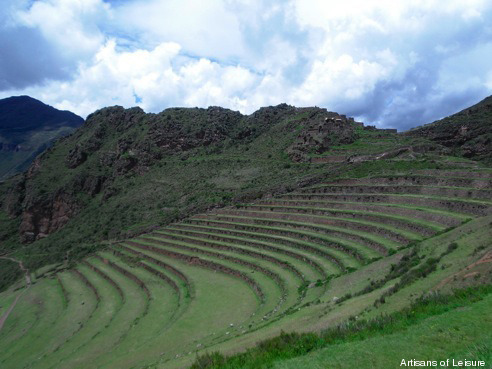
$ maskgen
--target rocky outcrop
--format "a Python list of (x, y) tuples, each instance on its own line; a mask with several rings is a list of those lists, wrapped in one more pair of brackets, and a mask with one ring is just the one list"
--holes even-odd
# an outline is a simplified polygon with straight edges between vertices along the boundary
[(355, 124), (353, 124), (353, 120), (337, 113), (328, 112), (324, 109), (320, 109), (312, 112), (309, 116), (304, 119), (303, 128), (292, 145), (286, 151), (293, 161), (309, 161), (308, 153), (313, 153), (317, 154), (326, 152), (332, 145), (347, 144), (354, 142), (358, 137), (355, 131)]
[(51, 233), (63, 228), (82, 208), (84, 204), (77, 200), (77, 194), (84, 193), (93, 197), (101, 192), (107, 180), (106, 176), (101, 176), (90, 175), (82, 173), (74, 177), (68, 184), (52, 193), (36, 192), (29, 182), (29, 172), (36, 168), (35, 162), (25, 176), (21, 176), (14, 186), (10, 188), (4, 202), (3, 207), (9, 216), (13, 218), (20, 216), (21, 220), (19, 231), (21, 243), (29, 243), (45, 237)]
[(104, 182), (108, 179), (104, 176), (98, 176), (83, 174), (79, 174), (81, 175), (76, 176), (73, 181), (70, 187), (74, 193), (84, 192), (92, 197), (98, 194), (102, 190)]
[(41, 156), (38, 156), (30, 166), (27, 171), (26, 174), (26, 179), (30, 179), (34, 177), (39, 171), (41, 167)]
[(87, 160), (87, 153), (82, 150), (80, 146), (76, 146), (76, 147), (69, 151), (69, 152), (66, 159), (66, 164), (68, 168), (73, 169), (77, 167)]
[(33, 200), (24, 205), (24, 209), (22, 213), (22, 219), (19, 231), (20, 231), (21, 242), (28, 243), (45, 237), (49, 234), (62, 228), (69, 220), (79, 210), (79, 206), (72, 196), (63, 192), (59, 192), (50, 197)]

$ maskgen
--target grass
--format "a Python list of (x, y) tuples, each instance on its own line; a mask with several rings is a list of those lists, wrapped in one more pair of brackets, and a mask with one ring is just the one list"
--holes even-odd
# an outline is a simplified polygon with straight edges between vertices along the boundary
[[(24, 297), (56, 296), (47, 306), (23, 302), (5, 325), (5, 333), (18, 337), (19, 346), (8, 341), (2, 330), (0, 342), (7, 343), (5, 353), (0, 354), (0, 360), (11, 368), (17, 357), (21, 367), (44, 368), (60, 367), (181, 368), (189, 366), (199, 353), (197, 365), (235, 368), (290, 367), (290, 360), (306, 360), (300, 367), (335, 366), (341, 361), (324, 363), (326, 350), (377, 341), (389, 346), (392, 337), (418, 338), (409, 333), (416, 327), (426, 327), (426, 323), (458, 311), (463, 307), (474, 309), (484, 301), (490, 302), (490, 290), (473, 289), (446, 297), (439, 295), (417, 299), (425, 291), (434, 291), (441, 282), (460, 272), (487, 252), (490, 239), (490, 217), (473, 218), (446, 210), (428, 211), (433, 205), (426, 202), (427, 197), (414, 195), (404, 199), (419, 199), (424, 205), (399, 204), (396, 200), (404, 196), (393, 195), (377, 205), (381, 211), (335, 210), (342, 217), (300, 214), (291, 210), (323, 211), (329, 208), (321, 204), (278, 208), (283, 212), (256, 212), (230, 207), (231, 214), (215, 212), (190, 219), (167, 228), (153, 229), (151, 234), (108, 243), (106, 251), (97, 251), (101, 247), (87, 241), (87, 248), (78, 248), (78, 257), (85, 252), (93, 253), (86, 264), (62, 263), (31, 271), (37, 275), (36, 282)], [(215, 179), (204, 184), (211, 191), (193, 192), (194, 201), (202, 202), (207, 195), (212, 203), (225, 193), (217, 187), (239, 190), (248, 184), (240, 176), (256, 176), (262, 170), (246, 167), (244, 172), (232, 173), (222, 168)], [(384, 213), (384, 206), (399, 207), (465, 221), (453, 227), (434, 226), (425, 220)], [(220, 152), (211, 157), (203, 155), (176, 159), (176, 167), (196, 169), (205, 163), (220, 162), (222, 156)], [(427, 238), (401, 226), (398, 222), (432, 229), (437, 234)], [(68, 265), (76, 268), (97, 291), (98, 301), (82, 279), (62, 269)], [(489, 351), (470, 339), (465, 350), (478, 357)], [(14, 292), (12, 288), (0, 294), (0, 301), (11, 301)], [(162, 177), (152, 184), (166, 187), (177, 184)], [(170, 214), (189, 201), (185, 194), (181, 205), (165, 207)], [(128, 176), (128, 186), (139, 186), (141, 178)], [(153, 219), (142, 219), (133, 224), (132, 232)], [(467, 284), (460, 279), (445, 288), (463, 288)], [(265, 294), (263, 298), (244, 279), (252, 281)], [(389, 363), (378, 348), (376, 352), (383, 366)], [(485, 209), (487, 202), (465, 200), (465, 204), (479, 204)], [(77, 304), (90, 296), (94, 301), (89, 305)], [(339, 260), (345, 269), (336, 267), (331, 256)], [(365, 220), (353, 220), (352, 216), (374, 216)], [(334, 220), (341, 221), (338, 226), (322, 224)], [(49, 253), (50, 247), (40, 247), (38, 253)], [(91, 264), (105, 274), (107, 278), (90, 268)], [(17, 253), (25, 255), (30, 253), (21, 248)], [(312, 266), (311, 259), (325, 270)], [(133, 189), (121, 194), (131, 197)], [(347, 229), (350, 225), (364, 229), (369, 230)], [(56, 280), (57, 272), (65, 289)], [(284, 160), (280, 155), (271, 163)], [(221, 267), (227, 268), (228, 274), (220, 272)], [(444, 202), (447, 198), (429, 197)], [(226, 159), (237, 162), (236, 155)], [(77, 236), (83, 237), (91, 226)], [(144, 269), (145, 265), (152, 267), (154, 272)], [(220, 354), (205, 354), (220, 350)], [(459, 356), (461, 351), (449, 351)], [(257, 160), (268, 162), (268, 157)], [(414, 241), (407, 244), (405, 237)]]
[[(65, 301), (63, 312), (59, 315), (57, 320), (50, 329), (54, 333), (48, 337), (41, 335), (42, 339), (29, 344), (29, 349), (21, 355), (17, 354), (15, 357), (15, 363), (20, 367), (37, 362), (56, 351), (69, 339), (77, 333), (90, 318), (97, 306), (93, 293), (81, 280), (71, 273), (66, 272), (58, 274), (65, 289), (69, 291), (68, 301)], [(63, 299), (63, 293), (59, 290), (59, 293)]]
[(141, 318), (128, 334), (127, 339), (124, 339), (104, 355), (98, 357), (94, 364), (109, 361), (114, 357), (123, 355), (134, 352), (139, 348), (150, 343), (161, 335), (165, 333), (172, 323), (179, 308), (176, 292), (170, 286), (151, 273), (141, 268), (136, 268), (121, 262), (121, 260), (114, 257), (107, 253), (101, 255), (119, 264), (128, 269), (145, 283), (149, 290), (152, 298), (149, 302), (149, 310), (145, 317)]
[(401, 204), (413, 206), (418, 206), (423, 205), (427, 206), (431, 205), (440, 210), (447, 211), (451, 211), (459, 216), (462, 216), (465, 220), (470, 218), (470, 216), (480, 216), (487, 215), (488, 210), (492, 204), (486, 201), (481, 202), (473, 200), (457, 198), (432, 196), (426, 195), (404, 194), (389, 194), (385, 193), (357, 194), (325, 193), (318, 193), (305, 195), (301, 193), (294, 193), (285, 196), (294, 200), (301, 199), (303, 200), (307, 198), (311, 200), (318, 199), (322, 201), (330, 200), (347, 200), (354, 201), (362, 203), (367, 202), (386, 202), (391, 201), (397, 204)]
[[(407, 308), (395, 313), (368, 320), (352, 319), (336, 327), (317, 334), (308, 334), (284, 333), (276, 338), (264, 341), (244, 353), (229, 357), (225, 357), (218, 353), (207, 354), (199, 356), (191, 368), (198, 369), (275, 368), (308, 368), (331, 367), (339, 368), (374, 367), (375, 360), (380, 364), (375, 367), (392, 367), (401, 362), (400, 357), (415, 358), (415, 350), (422, 350), (426, 360), (433, 351), (443, 357), (443, 351), (439, 352), (439, 344), (422, 345), (419, 341), (424, 336), (427, 342), (432, 342), (428, 335), (438, 335), (447, 337), (447, 350), (457, 349), (463, 342), (480, 343), (484, 339), (492, 338), (490, 329), (481, 329), (477, 318), (490, 309), (492, 287), (486, 287), (457, 291), (452, 295), (436, 295), (424, 296)], [(471, 305), (472, 314), (460, 312), (457, 308)], [(492, 320), (490, 316), (483, 323), (492, 328)], [(461, 332), (460, 338), (456, 338), (453, 328)], [(428, 330), (427, 334), (422, 335), (421, 329)], [(283, 361), (295, 357), (301, 357), (291, 361)], [(351, 350), (365, 353), (359, 355)], [(433, 342), (442, 342), (443, 337)], [(398, 335), (406, 337), (398, 339)], [(467, 322), (474, 322), (468, 326)], [(413, 346), (409, 341), (414, 341)], [(366, 350), (361, 349), (365, 346)]]
[[(373, 206), (382, 210), (386, 207), (398, 208), (421, 211), (423, 213), (433, 214), (440, 215), (457, 218), (459, 220), (464, 220), (469, 219), (469, 217), (456, 213), (423, 206), (415, 206), (402, 204), (388, 203), (381, 202), (373, 203), (368, 202), (366, 205)], [(329, 201), (326, 205), (335, 204), (344, 204), (348, 206), (355, 205), (360, 205), (360, 203), (347, 201), (345, 202), (333, 201)], [(319, 203), (319, 201), (313, 200), (298, 200), (304, 203)], [(295, 203), (297, 200), (293, 200), (278, 198), (282, 201)]]
[[(270, 251), (256, 247), (258, 244), (253, 242), (253, 246), (245, 239), (234, 237), (226, 239), (214, 240), (203, 238), (199, 235), (188, 234), (184, 235), (160, 231), (158, 235), (166, 235), (172, 238), (194, 241), (206, 244), (213, 248), (222, 248), (222, 246), (226, 248), (232, 248), (232, 253), (242, 254), (246, 254), (254, 253), (255, 261), (264, 256), (271, 259), (267, 261), (277, 265), (281, 263), (287, 267), (293, 268), (296, 270), (296, 274), (306, 275), (307, 278), (313, 280), (324, 277), (321, 273), (300, 257), (298, 258), (283, 255), (276, 250)], [(275, 247), (274, 243), (269, 246)], [(262, 244), (260, 241), (259, 246), (263, 245)], [(264, 244), (266, 247), (269, 244)]]
[(215, 227), (209, 227), (191, 224), (182, 225), (178, 230), (184, 229), (188, 232), (198, 232), (201, 234), (209, 234), (236, 238), (237, 234), (239, 239), (255, 242), (259, 239), (262, 244), (271, 245), (278, 249), (280, 253), (294, 253), (304, 258), (312, 260), (321, 266), (324, 270), (326, 274), (338, 274), (342, 268), (334, 261), (333, 257), (320, 251), (317, 244), (312, 243), (290, 237), (278, 236), (274, 234), (262, 233), (260, 229), (257, 229), (257, 232), (252, 232), (227, 228)]
[[(29, 305), (35, 304), (39, 309), (31, 325), (27, 328), (24, 322), (19, 323), (24, 325), (24, 332), (13, 341), (11, 336), (4, 337), (8, 343), (3, 348), (0, 358), (0, 365), (4, 368), (18, 368), (19, 362), (30, 354), (32, 348), (37, 348), (44, 340), (43, 333), (50, 330), (52, 326), (56, 324), (58, 317), (64, 313), (64, 306), (62, 298), (57, 287), (57, 280), (46, 279), (39, 282), (22, 296), (15, 309), (17, 314), (23, 319), (25, 309), (29, 311), (33, 307)], [(27, 316), (31, 315), (28, 312)]]
[(307, 212), (312, 212), (313, 214), (325, 212), (329, 213), (338, 214), (358, 215), (362, 217), (365, 216), (371, 217), (372, 216), (378, 216), (383, 218), (387, 218), (388, 221), (396, 220), (410, 223), (420, 227), (429, 228), (435, 231), (439, 231), (446, 228), (428, 221), (427, 222), (416, 218), (410, 218), (393, 214), (387, 214), (379, 212), (372, 212), (352, 209), (348, 210), (343, 210), (324, 207), (293, 206), (277, 205), (268, 205), (259, 204), (249, 206), (254, 209), (256, 208), (261, 209), (265, 208), (267, 209), (279, 209), (287, 211), (292, 209), (297, 210), (303, 210)]
[[(402, 359), (433, 360), (445, 360), (451, 357), (460, 357), (460, 361), (466, 358), (461, 356), (467, 353), (466, 347), (484, 345), (489, 351), (491, 341), (490, 328), (492, 324), (490, 317), (487, 313), (492, 302), (490, 295), (481, 297), (482, 301), (476, 301), (477, 297), (468, 295), (465, 290), (463, 298), (458, 297), (442, 302), (438, 301), (421, 306), (414, 306), (412, 310), (407, 310), (399, 323), (387, 324), (381, 335), (370, 336), (359, 342), (342, 343), (338, 345), (334, 345), (320, 351), (299, 359), (276, 364), (274, 368), (317, 368), (321, 367), (342, 368), (351, 368), (355, 366), (388, 368), (398, 367)], [(481, 356), (482, 352), (476, 352), (477, 359), (486, 360), (487, 357)]]
[[(250, 224), (259, 225), (265, 225), (275, 227), (279, 225), (288, 226), (295, 228), (307, 228), (316, 232), (329, 234), (334, 231), (337, 232), (352, 234), (365, 238), (370, 238), (365, 235), (372, 235), (371, 233), (353, 229), (348, 230), (341, 225), (336, 226), (326, 225), (321, 222), (317, 223), (309, 221), (311, 217), (306, 217), (305, 221), (294, 221), (282, 219), (263, 217), (231, 216), (222, 216), (218, 219), (230, 220), (238, 220), (241, 222), (245, 222), (250, 221)], [(340, 237), (331, 237), (323, 234), (320, 238), (339, 244), (342, 250), (360, 259), (367, 259), (379, 256), (377, 252), (363, 245), (350, 241), (350, 237), (346, 240)], [(348, 223), (356, 225), (364, 222), (350, 222)], [(386, 244), (394, 241), (390, 239), (386, 239)], [(373, 235), (379, 237), (376, 239), (382, 239), (384, 238), (378, 235)], [(370, 225), (377, 227), (373, 224), (368, 224)], [(322, 219), (324, 217), (318, 217)]]
[[(206, 222), (221, 225), (229, 225), (237, 227), (241, 229), (245, 228), (256, 230), (260, 232), (267, 231), (275, 232), (279, 234), (286, 234), (295, 236), (296, 242), (298, 237), (300, 242), (307, 238), (314, 241), (305, 243), (305, 244), (324, 251), (343, 262), (348, 267), (355, 267), (359, 265), (361, 261), (354, 256), (354, 252), (358, 252), (358, 246), (354, 243), (341, 237), (335, 237), (326, 235), (335, 232), (346, 232), (343, 228), (323, 226), (316, 224), (278, 220), (266, 224), (275, 224), (275, 226), (253, 223), (248, 223), (220, 221), (210, 221), (202, 219), (192, 219), (194, 221), (206, 224)], [(361, 232), (352, 231), (352, 233), (359, 236), (370, 237)]]
[(19, 267), (18, 263), (12, 261), (7, 259), (0, 259), (0, 269), (2, 272), (0, 275), (0, 292), (4, 291), (16, 281), (22, 277), (23, 273)]
[[(261, 314), (258, 310), (258, 302), (251, 289), (245, 284), (229, 276), (219, 273), (212, 273), (203, 269), (185, 265), (179, 262), (173, 262), (192, 279), (197, 293), (196, 298), (191, 302), (190, 306), (178, 321), (168, 330), (166, 334), (161, 336), (148, 345), (132, 355), (128, 354), (112, 360), (111, 366), (118, 367), (136, 365), (143, 366), (157, 357), (159, 362), (165, 363), (176, 356), (188, 356), (188, 352), (194, 352), (199, 344), (205, 347), (213, 342), (231, 337), (225, 332), (232, 331), (234, 335), (240, 334), (239, 327), (248, 324), (249, 319), (243, 317), (250, 317), (252, 313)], [(242, 301), (241, 305), (237, 305), (237, 301)], [(233, 328), (229, 327), (230, 323), (234, 324)]]
[(244, 237), (245, 233), (228, 232), (232, 234), (225, 234), (209, 232), (205, 232), (198, 230), (188, 229), (184, 230), (179, 228), (170, 228), (168, 230), (180, 234), (184, 234), (188, 236), (200, 237), (221, 240), (225, 242), (234, 242), (235, 244), (247, 246), (249, 248), (261, 250), (268, 255), (275, 256), (280, 256), (276, 254), (282, 254), (282, 258), (287, 256), (287, 260), (291, 263), (303, 265), (305, 268), (305, 264), (309, 265), (309, 268), (318, 273), (322, 270), (324, 275), (327, 275), (323, 270), (328, 270), (330, 274), (334, 274), (338, 271), (330, 264), (326, 264), (317, 256), (301, 250), (285, 250), (283, 243), (280, 248), (278, 243), (270, 242), (274, 240), (279, 241), (282, 239), (265, 237), (267, 241), (263, 240), (258, 240), (253, 237), (258, 234), (252, 233), (253, 238)]
[[(331, 220), (335, 222), (340, 221), (346, 222), (344, 226), (340, 227), (347, 227), (349, 224), (352, 232), (352, 225), (357, 230), (357, 225), (364, 225), (378, 228), (378, 229), (390, 231), (388, 235), (382, 236), (391, 240), (389, 234), (394, 233), (410, 239), (418, 239), (422, 237), (414, 232), (404, 230), (390, 225), (378, 223), (374, 221), (368, 221), (361, 219), (355, 219), (324, 215), (318, 215), (298, 213), (291, 213), (286, 211), (282, 212), (264, 212), (266, 216), (271, 216), (271, 218), (266, 217), (250, 216), (253, 214), (259, 214), (252, 211), (242, 211), (240, 215), (234, 217), (246, 218), (251, 217), (254, 219), (263, 219), (278, 220), (273, 216), (278, 215), (293, 216), (302, 218), (306, 218), (305, 223), (317, 224), (323, 220)], [(228, 216), (230, 215), (225, 215), (219, 214), (219, 216)], [(368, 233), (372, 233), (369, 230)]]
[[(286, 295), (286, 300), (288, 297), (288, 303), (294, 303), (296, 297), (289, 293), (288, 285), (294, 286), (298, 283), (297, 276), (292, 275), (281, 268), (270, 264), (266, 265), (258, 259), (245, 257), (243, 258), (238, 258), (233, 254), (224, 251), (220, 252), (208, 252), (200, 247), (195, 247), (195, 245), (190, 245), (185, 242), (181, 242), (175, 241), (172, 243), (164, 245), (153, 242), (150, 240), (139, 240), (139, 243), (144, 245), (147, 244), (159, 249), (171, 250), (175, 249), (180, 255), (191, 256), (200, 255), (200, 259), (204, 260), (208, 260), (213, 262), (230, 268), (235, 271), (241, 271), (245, 276), (255, 272), (255, 276), (249, 276), (255, 279), (258, 274), (271, 281), (265, 287), (260, 283), (257, 284), (264, 290), (265, 295), (274, 301), (279, 300), (282, 295)], [(241, 264), (241, 260), (249, 264), (250, 265)], [(274, 296), (278, 293), (278, 298)], [(272, 292), (277, 290), (277, 293)], [(230, 260), (234, 258), (237, 260)]]
[[(117, 293), (113, 286), (108, 283), (97, 283), (98, 286), (102, 284), (110, 295), (102, 296), (101, 301), (103, 302), (94, 316), (87, 323), (84, 327), (88, 329), (81, 333), (80, 340), (76, 340), (69, 346), (62, 349), (59, 358), (60, 362), (49, 357), (42, 367), (51, 367), (62, 364), (65, 366), (73, 368), (85, 365), (89, 361), (113, 348), (128, 332), (132, 328), (132, 323), (141, 316), (145, 312), (146, 298), (133, 281), (129, 280), (111, 268), (96, 260), (90, 262), (102, 270), (124, 289), (125, 293), (125, 300), (121, 307), (119, 305), (120, 297), (114, 297)], [(92, 271), (94, 279), (102, 280), (103, 279)]]

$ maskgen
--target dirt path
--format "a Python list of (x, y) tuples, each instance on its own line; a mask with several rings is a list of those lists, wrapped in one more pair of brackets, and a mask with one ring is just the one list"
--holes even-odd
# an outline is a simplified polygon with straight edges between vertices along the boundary
[(8, 309), (0, 318), (0, 332), (5, 322), (16, 305), (21, 296), (31, 287), (31, 279), (30, 274), (28, 269), (24, 267), (22, 261), (17, 260), (13, 258), (5, 256), (0, 256), (1, 259), (7, 259), (17, 263), (22, 271), (25, 273), (26, 287), (21, 293), (20, 292)]

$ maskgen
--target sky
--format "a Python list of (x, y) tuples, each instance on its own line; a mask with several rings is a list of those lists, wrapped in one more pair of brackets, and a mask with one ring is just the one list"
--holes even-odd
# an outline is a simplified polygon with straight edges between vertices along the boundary
[(119, 105), (126, 107), (139, 106), (148, 112), (158, 112), (173, 106), (199, 107), (220, 106), (250, 114), (261, 107), (286, 103), (297, 106), (319, 106), (383, 128), (406, 129), (433, 121), (469, 106), (492, 94), (492, 1), (484, 0), (284, 0), (2, 0), (0, 11), (0, 98), (16, 95), (29, 95), (57, 108), (70, 110), (84, 117), (101, 107)]

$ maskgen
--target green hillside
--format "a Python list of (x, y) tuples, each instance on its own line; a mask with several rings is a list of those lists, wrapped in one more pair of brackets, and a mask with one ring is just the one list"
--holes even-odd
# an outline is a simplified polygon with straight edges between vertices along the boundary
[(5, 273), (0, 298), (0, 368), (313, 368), (400, 367), (401, 360), (482, 360), (491, 366), (492, 196), (492, 168), (481, 162), (454, 156), (450, 149), (431, 140), (363, 126), (346, 117), (317, 108), (297, 108), (283, 105), (261, 109), (250, 116), (215, 107), (207, 109), (169, 109), (159, 114), (146, 114), (139, 109), (107, 108), (90, 115), (85, 126), (44, 153), (27, 172), (2, 184), (2, 260), (11, 270), (16, 260), (25, 278), (9, 279)]

